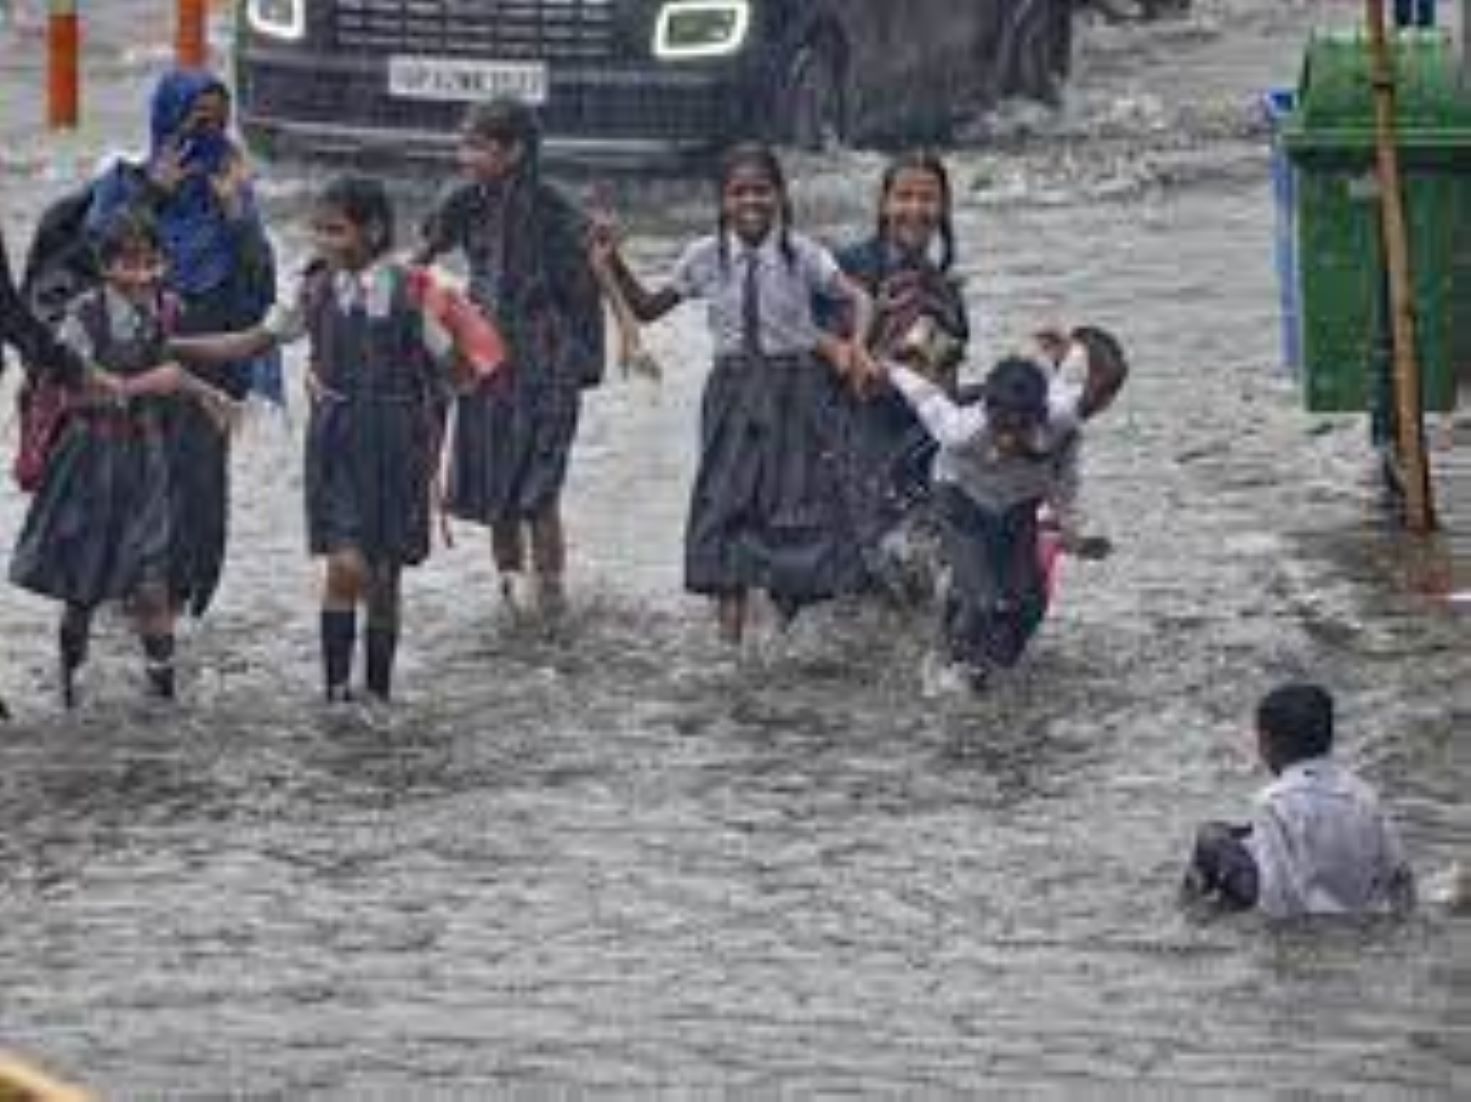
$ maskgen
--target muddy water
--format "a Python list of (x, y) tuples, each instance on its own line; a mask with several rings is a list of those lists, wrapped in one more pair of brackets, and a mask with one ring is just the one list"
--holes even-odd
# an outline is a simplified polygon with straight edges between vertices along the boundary
[[(497, 613), (485, 540), (471, 529), (409, 580), (402, 700), (387, 714), (330, 713), (318, 708), (312, 573), (301, 547), (298, 423), (260, 416), (241, 440), (232, 560), (218, 610), (185, 637), (183, 703), (163, 710), (140, 701), (136, 655), (120, 623), (106, 623), (78, 714), (63, 717), (52, 704), (51, 607), (12, 590), (0, 599), (0, 686), (19, 714), (0, 739), (0, 1042), (41, 1056), (118, 1098), (479, 1097), (514, 1088), (815, 1094), (956, 1092), (1416, 1098), (1464, 1095), (1471, 1072), (1471, 946), (1466, 923), (1432, 910), (1410, 924), (1267, 930), (1249, 922), (1189, 923), (1172, 904), (1181, 851), (1197, 819), (1237, 811), (1256, 783), (1243, 737), (1253, 698), (1274, 677), (1305, 673), (1331, 684), (1343, 702), (1343, 753), (1391, 795), (1417, 866), (1432, 871), (1471, 851), (1465, 794), (1471, 782), (1471, 629), (1442, 605), (1408, 596), (1382, 567), (1362, 425), (1305, 416), (1279, 373), (1266, 164), (1250, 104), (1264, 85), (1290, 82), (1304, 29), (1354, 5), (1221, 0), (1184, 23), (1140, 33), (1090, 30), (1071, 107), (1059, 118), (1008, 111), (991, 152), (956, 155), (961, 255), (985, 361), (1046, 319), (1094, 319), (1125, 334), (1137, 365), (1130, 391), (1091, 435), (1086, 462), (1089, 512), (1120, 546), (1110, 562), (1067, 568), (1061, 602), (1024, 670), (979, 701), (926, 701), (916, 692), (925, 625), (878, 609), (829, 609), (732, 665), (718, 653), (702, 608), (679, 594), (679, 537), (706, 341), (695, 309), (650, 334), (670, 373), (662, 389), (614, 381), (591, 399), (569, 493), (576, 573), (571, 622), (556, 637), (515, 627)], [(1, 179), (6, 230), (24, 228), (72, 158), (138, 128), (126, 98), (146, 83), (153, 54), (120, 48), (93, 133), (60, 154), (23, 117), (34, 69), (6, 45), (0, 78), (10, 168)], [(831, 236), (865, 225), (879, 160), (845, 154), (792, 166), (807, 224)], [(698, 188), (632, 195), (636, 263), (656, 273), (709, 217)], [(282, 249), (298, 256), (309, 180), (289, 169), (265, 181)], [(15, 533), (24, 501), (0, 492), (0, 532)]]

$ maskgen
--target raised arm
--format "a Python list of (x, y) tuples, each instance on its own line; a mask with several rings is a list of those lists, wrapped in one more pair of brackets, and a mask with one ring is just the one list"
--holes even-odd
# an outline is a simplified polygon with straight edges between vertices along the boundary
[(944, 447), (961, 447), (976, 439), (988, 426), (983, 404), (959, 406), (942, 390), (914, 371), (899, 364), (887, 364), (887, 372), (890, 382), (909, 404), (934, 439)]

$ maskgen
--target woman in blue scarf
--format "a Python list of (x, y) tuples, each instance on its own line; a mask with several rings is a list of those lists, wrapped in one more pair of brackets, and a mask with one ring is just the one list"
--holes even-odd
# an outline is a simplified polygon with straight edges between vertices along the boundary
[[(151, 100), (149, 157), (143, 166), (120, 161), (97, 182), (88, 221), (89, 231), (96, 232), (121, 209), (143, 206), (158, 224), (169, 263), (168, 284), (184, 305), (175, 330), (180, 334), (234, 331), (256, 325), (275, 298), (274, 258), (251, 188), (243, 154), (227, 134), (231, 99), (220, 79), (202, 70), (174, 70), (161, 77)], [(173, 570), (175, 600), (199, 616), (208, 605), (219, 582), (225, 553), (229, 501), (228, 441), (192, 406), (183, 406), (179, 415), (188, 423), (173, 436), (176, 485), (180, 486)], [(228, 365), (207, 380), (239, 399), (253, 389), (278, 400), (281, 393), (279, 359)]]

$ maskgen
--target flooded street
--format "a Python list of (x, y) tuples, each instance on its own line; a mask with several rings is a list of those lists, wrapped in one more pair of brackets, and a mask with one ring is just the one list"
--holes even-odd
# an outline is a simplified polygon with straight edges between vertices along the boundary
[[(315, 567), (304, 551), (300, 466), (301, 409), (252, 417), (236, 454), (231, 556), (216, 610), (181, 634), (181, 703), (170, 709), (143, 700), (136, 646), (119, 619), (104, 620), (75, 715), (55, 703), (54, 606), (9, 587), (0, 596), (0, 689), (17, 716), (0, 730), (0, 1047), (25, 1052), (114, 1098), (484, 1098), (513, 1089), (624, 1094), (1141, 1096), (1453, 1098), (1471, 1093), (1471, 922), (1430, 907), (1409, 923), (1270, 929), (1253, 921), (1190, 922), (1174, 895), (1195, 823), (1239, 814), (1261, 780), (1248, 751), (1250, 708), (1273, 681), (1300, 674), (1324, 681), (1341, 701), (1340, 752), (1386, 793), (1421, 874), (1471, 860), (1471, 617), (1409, 591), (1387, 560), (1363, 420), (1310, 416), (1281, 372), (1267, 156), (1254, 101), (1266, 86), (1291, 84), (1309, 27), (1352, 21), (1357, 3), (1199, 0), (1189, 20), (1142, 29), (1087, 28), (1067, 109), (1003, 111), (991, 143), (953, 154), (959, 248), (980, 369), (1045, 321), (1098, 322), (1124, 337), (1135, 371), (1118, 405), (1089, 431), (1083, 492), (1090, 517), (1119, 547), (1106, 563), (1067, 563), (1058, 605), (1020, 671), (980, 699), (927, 701), (918, 690), (928, 625), (881, 609), (824, 608), (737, 666), (724, 661), (705, 606), (681, 593), (681, 533), (709, 344), (697, 306), (648, 332), (668, 377), (661, 387), (613, 378), (589, 399), (570, 481), (573, 612), (554, 638), (510, 623), (498, 607), (487, 537), (467, 526), (407, 581), (400, 698), (389, 712), (328, 711), (319, 704)], [(38, 52), (0, 38), (0, 213), (14, 257), (65, 169), (140, 136), (165, 10), (162, 0), (109, 0), (91, 37), (99, 54), (84, 133), (58, 152), (39, 131)], [(789, 161), (802, 227), (836, 243), (867, 233), (883, 158), (849, 152)], [(714, 223), (713, 202), (700, 186), (630, 188), (631, 259), (644, 274), (667, 272), (684, 241)], [(291, 167), (263, 170), (271, 227), (289, 264), (300, 260), (312, 179)], [(7, 480), (0, 490), (0, 536), (8, 553), (26, 502)]]

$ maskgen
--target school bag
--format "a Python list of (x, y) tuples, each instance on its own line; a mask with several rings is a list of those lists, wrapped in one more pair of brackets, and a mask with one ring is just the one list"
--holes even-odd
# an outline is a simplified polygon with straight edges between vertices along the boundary
[[(71, 301), (100, 281), (100, 271), (86, 229), (87, 214), (91, 209), (96, 182), (92, 180), (52, 202), (44, 211), (29, 244), (19, 292), (41, 322), (53, 328), (61, 322)], [(46, 364), (25, 363), (26, 378), (17, 392), (18, 441), (11, 474), (18, 488), (29, 494), (36, 490), (65, 427), (70, 395)]]

